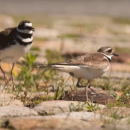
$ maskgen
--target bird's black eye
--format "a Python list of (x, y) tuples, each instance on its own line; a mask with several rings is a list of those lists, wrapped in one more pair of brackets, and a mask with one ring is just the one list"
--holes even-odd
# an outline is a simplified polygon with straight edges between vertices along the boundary
[(108, 50), (107, 52), (111, 53), (112, 50)]

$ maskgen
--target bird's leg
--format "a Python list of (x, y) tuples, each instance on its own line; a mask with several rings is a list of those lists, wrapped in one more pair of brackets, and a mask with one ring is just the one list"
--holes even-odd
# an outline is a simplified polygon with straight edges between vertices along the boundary
[(78, 79), (76, 86), (77, 87), (81, 87), (79, 84), (79, 83), (81, 79)]
[(6, 81), (5, 80), (6, 84), (10, 81), (9, 80), (2, 68), (0, 64), (0, 69), (2, 72)]
[(88, 101), (88, 88), (90, 84), (90, 80), (89, 79), (86, 87), (85, 86), (86, 98), (87, 103)]
[(91, 87), (91, 85), (89, 85), (88, 88), (92, 90), (94, 93), (97, 93), (95, 88)]
[(78, 79), (78, 81), (76, 85), (76, 87), (81, 88), (86, 86), (80, 86), (79, 82), (80, 82), (81, 79)]
[(13, 63), (11, 71), (11, 78), (13, 85), (13, 90), (14, 88), (14, 84), (13, 79), (14, 81), (13, 71), (15, 64), (16, 63)]
[(13, 75), (13, 71), (15, 64), (16, 63), (13, 63), (11, 71), (11, 79), (13, 83), (14, 78)]

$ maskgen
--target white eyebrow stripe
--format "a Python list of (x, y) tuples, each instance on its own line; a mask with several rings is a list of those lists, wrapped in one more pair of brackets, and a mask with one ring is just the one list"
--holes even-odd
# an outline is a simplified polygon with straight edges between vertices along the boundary
[(25, 23), (25, 26), (29, 26), (32, 27), (32, 23)]
[(108, 48), (104, 51), (112, 50), (112, 48)]
[(18, 29), (18, 27), (16, 28), (18, 32), (19, 32), (27, 34), (33, 34), (33, 31), (31, 30), (26, 29), (24, 30)]

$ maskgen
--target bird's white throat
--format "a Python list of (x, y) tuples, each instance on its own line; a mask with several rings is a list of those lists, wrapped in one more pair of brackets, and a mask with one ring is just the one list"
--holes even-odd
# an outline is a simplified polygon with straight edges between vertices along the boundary
[(107, 55), (103, 53), (100, 54), (102, 54), (106, 57), (111, 60), (111, 59), (113, 55)]

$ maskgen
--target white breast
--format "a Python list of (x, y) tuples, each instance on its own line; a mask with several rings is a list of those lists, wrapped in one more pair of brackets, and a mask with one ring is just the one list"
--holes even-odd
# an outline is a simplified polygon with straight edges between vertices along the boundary
[(33, 44), (25, 45), (27, 46), (21, 45), (17, 43), (18, 44), (12, 45), (11, 46), (6, 48), (2, 50), (0, 50), (0, 58), (1, 62), (6, 62), (11, 63), (15, 62), (26, 53), (29, 51), (32, 45)]
[(91, 80), (95, 78), (100, 77), (105, 73), (104, 70), (100, 69), (94, 69), (88, 68), (80, 67), (80, 69), (78, 69), (78, 70), (74, 72), (74, 77), (79, 78), (86, 79), (90, 79)]
[(108, 71), (110, 67), (110, 63), (104, 70), (104, 72)]

